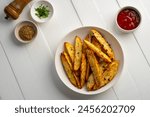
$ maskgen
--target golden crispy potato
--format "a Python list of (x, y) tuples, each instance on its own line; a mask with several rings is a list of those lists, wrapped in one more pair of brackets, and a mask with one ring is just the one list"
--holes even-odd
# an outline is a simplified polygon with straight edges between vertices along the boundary
[(70, 66), (67, 61), (64, 54), (62, 52), (61, 55), (61, 60), (65, 71), (71, 83), (76, 87), (78, 87), (77, 84), (76, 80), (74, 76), (74, 74), (70, 67)]
[(93, 87), (92, 91), (94, 91), (100, 88), (98, 87), (97, 87), (96, 83)]
[(101, 45), (95, 37), (92, 37), (91, 42), (93, 44), (98, 48), (101, 50), (102, 50), (102, 46)]
[(90, 74), (90, 66), (88, 61), (87, 59), (87, 63), (86, 74), (86, 80), (87, 82)]
[(109, 65), (106, 70), (103, 74), (105, 82), (105, 84), (109, 83), (114, 77), (117, 73), (119, 65), (119, 61), (116, 60), (111, 63)]
[(86, 73), (86, 59), (85, 54), (82, 53), (82, 58), (81, 65), (81, 69), (80, 67), (81, 72), (79, 73), (81, 73), (80, 77), (81, 87), (83, 87), (85, 83)]
[(77, 88), (81, 89), (82, 88), (81, 85), (79, 77), (78, 78), (74, 72), (73, 73), (73, 74), (77, 84)]
[(72, 70), (73, 70), (73, 66), (70, 59), (69, 55), (64, 51), (63, 53), (71, 69)]
[(100, 61), (99, 63), (103, 70), (104, 72), (106, 70), (109, 64), (110, 63), (108, 63), (104, 61)]
[[(89, 77), (90, 67), (88, 61), (86, 59), (86, 70), (85, 81), (87, 81)], [(86, 53), (87, 45), (83, 42), (82, 54), (83, 53), (84, 53), (86, 58)], [(90, 35), (88, 33), (84, 40), (90, 41)]]
[(111, 59), (104, 53), (98, 48), (96, 46), (89, 42), (85, 40), (84, 41), (91, 50), (92, 50), (100, 57), (105, 61), (107, 62), (111, 62)]
[(86, 86), (88, 91), (92, 91), (94, 86), (95, 86), (95, 82), (93, 74), (91, 74), (88, 79)]
[(74, 70), (76, 71), (80, 68), (82, 55), (82, 42), (80, 38), (81, 37), (76, 36), (75, 39), (75, 53), (74, 66)]
[(75, 51), (74, 46), (68, 42), (65, 42), (64, 45), (67, 52), (71, 60), (72, 64), (74, 63), (74, 60), (75, 56), (74, 58)]
[(109, 56), (111, 60), (114, 60), (115, 56), (114, 57), (114, 53), (112, 49), (107, 42), (102, 36), (99, 32), (93, 29), (93, 31), (92, 29), (90, 33), (92, 37), (93, 36), (96, 37), (96, 38), (102, 46), (108, 56)]
[(79, 78), (80, 78), (80, 70), (76, 70), (78, 71), (74, 71), (75, 75)]
[(89, 64), (90, 64), (91, 69), (93, 73), (94, 79), (97, 86), (98, 87), (102, 86), (101, 85), (101, 81), (103, 78), (102, 72), (103, 74), (103, 72), (101, 67), (100, 67), (96, 58), (93, 51), (89, 49), (86, 50), (86, 51)]
[[(83, 42), (83, 48), (82, 52), (86, 54), (87, 45)], [(88, 34), (85, 38), (84, 40), (90, 41), (90, 35)]]

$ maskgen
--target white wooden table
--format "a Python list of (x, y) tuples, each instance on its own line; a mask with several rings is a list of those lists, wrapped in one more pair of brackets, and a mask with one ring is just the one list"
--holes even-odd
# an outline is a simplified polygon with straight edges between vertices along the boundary
[[(32, 20), (30, 16), (29, 12), (32, 2), (26, 7), (21, 15), (18, 20), (14, 21), (8, 21), (4, 19), (5, 15), (3, 11), (4, 7), (13, 0), (0, 0), (0, 99), (63, 99), (98, 99), (96, 100), (105, 99), (150, 99), (150, 6), (150, 0), (83, 0), (49, 0), (54, 7), (55, 12), (53, 17), (48, 23), (42, 24), (38, 24), (39, 29), (39, 33), (37, 38), (32, 43), (24, 45), (17, 42), (13, 34), (14, 28), (16, 24), (23, 20)], [(95, 26), (103, 28), (113, 33), (117, 38), (121, 44), (125, 55), (125, 67), (121, 76), (119, 80), (115, 86), (107, 91), (103, 93), (96, 95), (92, 96), (88, 96), (82, 95), (75, 93), (66, 87), (60, 80), (56, 72), (54, 64), (54, 57), (57, 46), (61, 40), (66, 34), (72, 30), (84, 26)], [(139, 9), (142, 14), (142, 23), (139, 29), (133, 33), (125, 34), (122, 33), (117, 30), (114, 24), (115, 16), (118, 10), (122, 7), (127, 5), (133, 6)]]

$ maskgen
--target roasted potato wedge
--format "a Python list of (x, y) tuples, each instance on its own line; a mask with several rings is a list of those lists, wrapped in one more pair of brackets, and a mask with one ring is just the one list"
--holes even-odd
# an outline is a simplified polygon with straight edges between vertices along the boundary
[(86, 74), (86, 80), (87, 82), (90, 74), (90, 66), (88, 61), (87, 59), (87, 63)]
[(77, 86), (76, 77), (75, 79), (74, 74), (70, 67), (69, 63), (67, 61), (67, 59), (66, 59), (64, 54), (62, 52), (61, 55), (61, 60), (65, 71), (71, 83), (76, 87), (79, 87)]
[(111, 59), (104, 53), (98, 48), (93, 44), (88, 41), (84, 40), (84, 41), (91, 50), (92, 50), (100, 57), (105, 61), (107, 62), (111, 62)]
[(75, 51), (74, 46), (68, 42), (65, 42), (64, 45), (67, 52), (71, 60), (72, 64), (74, 63), (74, 60), (75, 56), (74, 58)]
[(76, 76), (76, 75), (73, 71), (73, 74), (77, 84), (77, 88), (81, 89), (82, 88), (81, 85), (80, 80), (78, 76)]
[(94, 77), (93, 74), (91, 74), (88, 79), (86, 86), (88, 91), (92, 91), (94, 86), (96, 86), (95, 83)]
[(119, 66), (119, 61), (116, 60), (111, 63), (109, 65), (106, 70), (103, 74), (105, 82), (105, 84), (109, 83), (114, 77), (117, 73)]
[[(82, 52), (86, 54), (87, 45), (83, 42), (83, 48)], [(88, 34), (85, 38), (84, 40), (90, 41), (90, 35)]]
[(86, 62), (86, 58), (84, 53), (82, 53), (82, 58), (80, 72), (81, 70), (80, 74), (81, 72), (80, 79), (81, 87), (83, 87), (85, 83), (86, 79), (86, 67), (87, 69), (86, 65), (87, 67)]
[(82, 42), (80, 38), (81, 37), (76, 36), (75, 39), (75, 53), (74, 66), (74, 70), (76, 71), (80, 68), (82, 55)]
[(99, 62), (99, 63), (103, 70), (104, 72), (106, 70), (109, 64), (110, 63), (104, 62), (106, 61), (103, 61)]
[[(86, 70), (86, 78), (85, 78), (87, 82), (90, 74), (90, 66), (87, 60), (86, 61), (86, 67), (87, 65)], [(84, 41), (83, 44), (83, 53), (85, 53), (85, 57), (86, 56), (86, 52), (87, 46)], [(88, 34), (85, 38), (84, 40), (90, 41), (91, 40), (91, 36)], [(86, 57), (86, 58), (87, 58), (88, 57)]]
[(91, 42), (93, 44), (98, 48), (101, 50), (102, 50), (102, 46), (101, 45), (95, 37), (92, 37)]
[(96, 58), (93, 51), (89, 49), (86, 50), (86, 51), (89, 64), (90, 64), (91, 69), (93, 73), (94, 79), (97, 86), (98, 87), (102, 86), (101, 85), (101, 80), (103, 80), (103, 74), (102, 76), (103, 72), (101, 67), (100, 67)]
[(93, 87), (92, 91), (94, 91), (100, 88), (98, 87), (97, 87), (96, 83)]
[(114, 57), (114, 53), (112, 49), (107, 42), (102, 36), (99, 32), (93, 29), (93, 31), (92, 29), (90, 33), (92, 37), (93, 35), (99, 42), (102, 46), (106, 53), (110, 58), (112, 60), (114, 60), (115, 56)]
[(79, 78), (80, 78), (80, 70), (76, 71), (74, 71), (75, 75)]
[(73, 66), (70, 59), (69, 55), (64, 51), (63, 53), (71, 69), (72, 70), (73, 70)]

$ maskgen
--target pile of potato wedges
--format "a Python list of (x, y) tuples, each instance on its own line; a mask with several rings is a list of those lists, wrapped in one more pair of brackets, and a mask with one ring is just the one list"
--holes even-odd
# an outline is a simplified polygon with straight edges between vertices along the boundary
[(92, 29), (83, 40), (78, 36), (75, 37), (73, 45), (72, 43), (66, 42), (64, 44), (64, 50), (61, 54), (60, 56), (62, 64), (68, 78), (72, 84), (76, 87), (80, 89), (86, 86), (87, 91), (93, 91), (99, 89), (107, 84), (114, 78), (118, 71), (119, 65), (119, 61), (115, 59), (115, 55), (113, 50), (111, 47), (111, 46), (101, 34), (100, 32), (94, 29)]

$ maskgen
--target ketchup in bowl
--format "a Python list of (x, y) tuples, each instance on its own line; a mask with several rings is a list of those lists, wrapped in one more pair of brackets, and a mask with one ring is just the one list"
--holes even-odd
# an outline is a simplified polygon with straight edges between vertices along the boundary
[(118, 16), (117, 17), (117, 22), (120, 27), (125, 30), (132, 30), (136, 28), (137, 28), (140, 23), (141, 19), (140, 13), (136, 10), (131, 7), (132, 8), (128, 7), (130, 8), (125, 8), (119, 12)]

